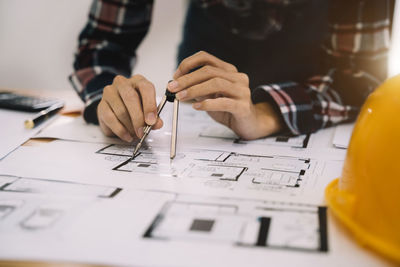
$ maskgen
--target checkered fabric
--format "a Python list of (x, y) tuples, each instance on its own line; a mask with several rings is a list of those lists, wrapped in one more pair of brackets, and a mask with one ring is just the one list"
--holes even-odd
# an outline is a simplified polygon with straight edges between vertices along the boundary
[[(354, 120), (364, 100), (386, 77), (386, 69), (390, 35), (390, 0), (335, 0), (330, 2), (329, 34), (321, 45), (326, 73), (317, 73), (305, 81), (291, 81), (261, 85), (254, 89), (252, 94), (253, 102), (267, 101), (273, 104), (285, 123), (287, 132), (296, 135), (313, 132), (340, 122)], [(87, 121), (97, 123), (96, 109), (102, 95), (102, 91), (105, 86), (112, 83), (113, 78), (119, 74), (130, 77), (136, 58), (135, 51), (148, 31), (151, 21), (153, 1), (149, 0), (94, 0), (91, 6), (88, 23), (79, 36), (79, 43), (75, 58), (74, 67), (75, 71), (69, 78), (74, 88), (86, 104), (84, 116)], [(219, 5), (230, 5), (240, 9), (240, 0), (196, 0), (204, 10)], [(289, 4), (308, 0), (257, 0), (283, 7)], [(271, 18), (278, 26), (274, 27), (279, 31), (279, 19)]]

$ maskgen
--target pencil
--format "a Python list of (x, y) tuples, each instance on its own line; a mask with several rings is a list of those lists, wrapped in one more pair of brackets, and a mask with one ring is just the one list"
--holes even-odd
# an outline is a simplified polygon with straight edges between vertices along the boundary
[(46, 109), (43, 110), (36, 114), (33, 118), (25, 120), (24, 124), (26, 129), (31, 129), (35, 127), (55, 114), (64, 107), (64, 104), (60, 102), (60, 103), (55, 104)]

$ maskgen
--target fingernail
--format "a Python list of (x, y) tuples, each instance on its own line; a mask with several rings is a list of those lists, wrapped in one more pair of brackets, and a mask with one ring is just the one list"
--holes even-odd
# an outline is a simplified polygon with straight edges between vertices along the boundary
[(187, 93), (187, 90), (182, 90), (184, 91), (181, 91), (176, 94), (176, 98), (179, 100), (181, 100), (186, 97)]
[(142, 127), (140, 127), (137, 132), (139, 133), (137, 133), (139, 138), (141, 138), (144, 134), (144, 128)]
[(146, 122), (151, 125), (153, 125), (156, 121), (156, 117), (154, 113), (152, 112), (151, 112), (147, 114), (146, 117)]
[(132, 142), (133, 141), (133, 137), (129, 134), (128, 133), (123, 136), (123, 137), (126, 142)]
[(201, 107), (201, 103), (195, 102), (197, 103), (193, 103), (192, 106), (193, 108), (197, 109)]
[(169, 90), (173, 90), (177, 88), (178, 86), (178, 82), (177, 81), (173, 81), (169, 83), (168, 84), (168, 88)]

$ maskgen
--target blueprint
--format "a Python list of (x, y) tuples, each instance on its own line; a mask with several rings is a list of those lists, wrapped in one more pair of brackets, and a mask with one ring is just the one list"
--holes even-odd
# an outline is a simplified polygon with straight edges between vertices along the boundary
[(171, 134), (169, 111), (170, 106), (165, 106), (164, 129), (151, 132), (138, 154), (132, 159), (133, 149), (138, 140), (128, 143), (103, 137), (98, 128), (86, 124), (79, 118), (69, 118), (59, 121), (39, 135), (60, 139), (35, 146), (22, 146), (1, 161), (0, 168), (0, 257), (5, 258), (69, 261), (116, 265), (161, 266), (265, 266), (266, 262), (272, 262), (277, 266), (315, 265), (363, 265), (380, 266), (382, 262), (368, 256), (333, 224), (325, 208), (324, 189), (331, 180), (340, 176), (346, 149), (336, 149), (332, 142), (335, 135), (335, 128), (324, 129), (316, 133), (299, 136), (273, 136), (251, 141), (240, 139), (229, 129), (212, 121), (205, 112), (196, 112), (182, 104), (179, 122), (177, 153), (173, 161), (168, 157)]
[(114, 167), (113, 170), (158, 175), (165, 177), (187, 178), (189, 179), (206, 180), (209, 184), (213, 184), (212, 181), (225, 181), (238, 182), (239, 180), (248, 180), (252, 186), (263, 185), (265, 190), (278, 191), (282, 192), (291, 188), (299, 188), (312, 175), (309, 175), (315, 167), (309, 158), (303, 158), (276, 156), (268, 156), (241, 154), (238, 153), (214, 150), (194, 149), (179, 153), (173, 161), (169, 160), (168, 155), (163, 153), (141, 152), (132, 159), (130, 157), (131, 151), (131, 147), (110, 145), (100, 150), (96, 153), (115, 156), (121, 159), (120, 156), (129, 156), (126, 160)]
[(0, 175), (0, 233), (3, 235), (7, 234), (26, 233), (34, 231), (49, 232), (53, 232), (63, 228), (65, 224), (71, 222), (76, 216), (93, 202), (102, 199), (112, 199), (120, 193), (123, 189), (114, 187), (65, 182), (4, 175)]
[[(324, 159), (342, 160), (345, 155), (345, 151), (334, 146), (333, 141), (335, 134), (335, 127), (322, 130), (315, 134), (310, 134), (298, 136), (274, 136), (251, 141), (242, 140), (228, 128), (214, 121), (204, 112), (192, 110), (191, 105), (183, 103), (180, 106), (178, 129), (178, 150), (181, 148), (215, 148), (242, 153), (266, 153), (272, 150), (274, 154), (284, 155), (307, 156), (315, 156), (322, 153)], [(107, 144), (117, 144), (134, 145), (137, 140), (130, 144), (123, 142), (116, 138), (105, 137), (97, 126), (85, 123), (81, 117), (69, 117), (61, 116), (57, 121), (39, 133), (36, 137), (46, 137), (74, 141)], [(166, 105), (161, 116), (164, 121), (164, 127), (160, 130), (156, 130), (152, 131), (146, 141), (150, 147), (159, 147), (164, 148), (168, 146), (171, 138), (171, 105)]]
[[(146, 198), (150, 198), (162, 195), (160, 199), (158, 209), (153, 209), (152, 218), (149, 222), (146, 229), (136, 238), (171, 240), (180, 240), (198, 242), (214, 242), (249, 247), (260, 247), (282, 249), (307, 250), (324, 252), (328, 250), (327, 244), (326, 221), (326, 209), (315, 205), (270, 201), (246, 200), (231, 198), (205, 197), (187, 194), (160, 193), (151, 191), (141, 192), (114, 187), (36, 179), (2, 175), (0, 179), (2, 184), (0, 192), (0, 233), (19, 235), (23, 236), (33, 232), (42, 232), (44, 237), (60, 230), (68, 228), (68, 223), (97, 206), (117, 205), (121, 199), (134, 198), (138, 195)], [(133, 221), (140, 223), (141, 217), (134, 216)], [(82, 222), (93, 223), (92, 219), (88, 218)]]
[(143, 236), (145, 238), (156, 239), (164, 241), (178, 240), (180, 241), (230, 244), (236, 246), (297, 250), (324, 252), (328, 251), (326, 225), (326, 208), (312, 205), (302, 205), (294, 203), (277, 202), (246, 200), (210, 198), (206, 199), (187, 195), (179, 195), (173, 200), (167, 202), (157, 215)]
[[(93, 184), (123, 188), (127, 187), (137, 189), (168, 191), (174, 193), (186, 193), (206, 195), (248, 198), (257, 198), (265, 200), (277, 199), (281, 200), (289, 198), (293, 201), (323, 205), (323, 190), (333, 177), (339, 177), (343, 160), (325, 160), (313, 157), (275, 154), (271, 148), (269, 153), (241, 153), (230, 150), (195, 148), (179, 148), (175, 160), (170, 160), (168, 147), (145, 146), (135, 158), (131, 159), (133, 145), (115, 145), (62, 141), (57, 140), (39, 147), (22, 147), (4, 161), (0, 168), (0, 173), (16, 175), (24, 177), (39, 177), (46, 179)], [(47, 166), (44, 170), (37, 166)], [(19, 167), (24, 163), (24, 168)]]
[[(156, 266), (220, 266), (221, 262), (230, 266), (265, 266), (265, 261), (274, 262), (274, 266), (303, 265), (334, 266), (339, 263), (343, 266), (352, 266), (355, 262), (370, 266), (382, 266), (382, 262), (362, 251), (351, 239), (341, 233), (328, 217), (324, 206), (286, 201), (267, 201), (256, 199), (246, 199), (231, 197), (215, 197), (155, 191), (124, 189), (106, 186), (78, 183), (66, 183), (68, 190), (60, 190), (62, 182), (23, 177), (1, 176), (1, 183), (10, 188), (0, 191), (0, 258), (7, 258), (54, 261), (75, 261), (83, 263), (123, 265)], [(37, 186), (44, 183), (51, 188), (58, 189), (57, 194), (44, 190), (36, 190)]]

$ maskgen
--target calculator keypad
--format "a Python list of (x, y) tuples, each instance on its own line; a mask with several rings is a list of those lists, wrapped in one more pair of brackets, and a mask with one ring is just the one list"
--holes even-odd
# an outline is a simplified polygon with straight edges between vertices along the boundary
[(19, 110), (26, 111), (39, 111), (43, 109), (47, 108), (59, 102), (58, 100), (53, 99), (49, 99), (38, 97), (25, 96), (7, 92), (0, 92), (0, 108)]

